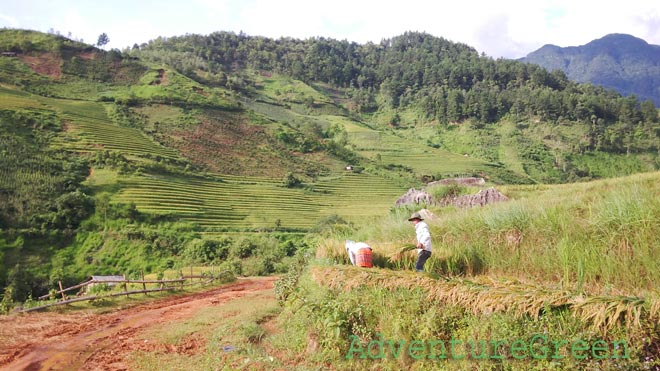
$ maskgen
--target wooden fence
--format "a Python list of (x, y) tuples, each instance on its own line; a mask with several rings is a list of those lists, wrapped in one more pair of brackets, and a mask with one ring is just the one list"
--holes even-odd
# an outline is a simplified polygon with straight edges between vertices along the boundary
[[(126, 279), (122, 280), (107, 280), (99, 281), (92, 279), (76, 285), (66, 288), (62, 288), (61, 282), (58, 282), (60, 290), (46, 295), (41, 296), (37, 299), (42, 300), (52, 298), (54, 296), (61, 295), (61, 299), (56, 301), (47, 303), (43, 305), (17, 310), (20, 313), (36, 311), (50, 307), (69, 304), (77, 302), (88, 301), (104, 298), (126, 295), (141, 294), (182, 289), (187, 286), (200, 285), (206, 285), (220, 278), (230, 271), (223, 271), (213, 276), (197, 275), (193, 275), (183, 276), (177, 279), (155, 280), (130, 280)], [(77, 289), (81, 289), (94, 284), (106, 284), (111, 283), (123, 285), (123, 292), (114, 292), (96, 295), (79, 296), (72, 298), (67, 298), (66, 293)], [(131, 284), (142, 284), (142, 290), (129, 290), (127, 286)], [(146, 284), (155, 284), (160, 287), (147, 289)], [(193, 280), (200, 279), (197, 281)]]

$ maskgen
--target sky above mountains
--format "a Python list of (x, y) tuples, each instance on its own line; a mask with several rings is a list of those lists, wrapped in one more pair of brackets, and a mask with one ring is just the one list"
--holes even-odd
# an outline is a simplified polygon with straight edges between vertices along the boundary
[(175, 36), (187, 34), (207, 34), (217, 31), (243, 32), (252, 36), (308, 38), (313, 37), (325, 37), (362, 43), (379, 41), (410, 31), (424, 32), (456, 42), (465, 43), (492, 57), (517, 58), (522, 57), (546, 44), (552, 44), (564, 47), (582, 45), (611, 33), (626, 33), (643, 39), (652, 44), (660, 44), (660, 3), (656, 0), (629, 0), (625, 2), (608, 2), (589, 0), (501, 0), (443, 1), (337, 0), (324, 2), (308, 0), (157, 0), (116, 0), (103, 2), (82, 0), (2, 0), (0, 8), (0, 27), (29, 29), (47, 32), (53, 30), (94, 45), (101, 33), (106, 33), (110, 40), (106, 48), (123, 48), (146, 42), (159, 36)]

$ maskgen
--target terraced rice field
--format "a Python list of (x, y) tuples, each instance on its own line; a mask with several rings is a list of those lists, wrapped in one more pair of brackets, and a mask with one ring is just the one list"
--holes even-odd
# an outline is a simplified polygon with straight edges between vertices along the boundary
[(131, 178), (121, 181), (123, 189), (114, 202), (134, 202), (140, 211), (161, 214), (169, 214), (190, 222), (197, 223), (208, 231), (219, 230), (249, 230), (280, 227), (290, 230), (306, 230), (314, 227), (321, 218), (336, 214), (349, 221), (367, 218), (386, 213), (405, 189), (381, 178), (362, 174), (348, 174), (321, 181), (311, 186), (312, 189), (290, 189), (281, 186), (281, 180), (273, 179), (232, 176), (223, 176), (223, 181), (215, 181), (203, 179), (188, 179), (160, 176), (143, 176)]
[(0, 109), (10, 109), (12, 110), (24, 108), (43, 109), (47, 109), (47, 106), (39, 101), (37, 96), (21, 91), (19, 91), (0, 85)]
[(345, 128), (349, 137), (349, 143), (353, 144), (360, 154), (373, 160), (377, 160), (380, 154), (380, 162), (385, 165), (389, 164), (407, 166), (419, 173), (432, 174), (463, 173), (470, 170), (479, 170), (485, 168), (486, 163), (481, 160), (460, 155), (427, 146), (424, 144), (405, 139), (388, 132), (375, 130), (340, 117), (335, 117), (331, 121), (339, 121)]
[(105, 108), (102, 103), (86, 101), (76, 101), (42, 97), (0, 86), (0, 109), (14, 109), (18, 108), (51, 110), (59, 113), (60, 117), (66, 121), (67, 130), (76, 134), (75, 139), (70, 135), (64, 135), (60, 137), (56, 144), (67, 149), (80, 152), (96, 151), (100, 149), (117, 150), (126, 155), (142, 155), (146, 154), (168, 158), (179, 158), (177, 152), (153, 142), (138, 129), (116, 126), (107, 115)]
[(179, 158), (178, 154), (173, 150), (155, 143), (137, 129), (117, 126), (109, 119), (104, 108), (100, 103), (81, 101), (63, 101), (56, 101), (56, 108), (62, 113), (62, 117), (70, 122), (69, 129), (76, 132), (84, 140), (65, 145), (68, 148), (78, 150), (88, 150), (99, 147), (104, 149), (121, 151), (126, 155), (142, 155), (146, 154), (168, 158)]

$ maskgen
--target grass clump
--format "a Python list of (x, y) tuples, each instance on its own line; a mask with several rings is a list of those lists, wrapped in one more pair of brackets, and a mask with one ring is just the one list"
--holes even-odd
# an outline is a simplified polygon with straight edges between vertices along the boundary
[(254, 322), (249, 322), (241, 325), (240, 330), (241, 333), (249, 343), (259, 343), (263, 339), (267, 332), (258, 324)]
[(455, 184), (442, 185), (440, 184), (429, 187), (426, 191), (433, 196), (435, 200), (441, 200), (447, 198), (451, 198), (469, 194), (474, 193), (467, 187), (463, 186), (453, 183)]

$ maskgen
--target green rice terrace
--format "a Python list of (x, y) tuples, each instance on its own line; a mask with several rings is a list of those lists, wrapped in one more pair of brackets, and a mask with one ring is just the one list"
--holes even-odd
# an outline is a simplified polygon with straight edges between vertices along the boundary
[(106, 109), (103, 104), (89, 101), (74, 101), (61, 99), (47, 98), (22, 92), (14, 89), (0, 86), (0, 109), (13, 109), (17, 108), (46, 110), (56, 112), (66, 126), (65, 133), (52, 144), (68, 150), (88, 152), (103, 149), (120, 151), (128, 155), (142, 155), (146, 154), (171, 158), (177, 158), (178, 156), (175, 151), (158, 145), (146, 137), (143, 133), (136, 129), (118, 126), (108, 117)]
[[(406, 190), (399, 182), (366, 174), (344, 173), (321, 178), (309, 184), (303, 189), (283, 187), (280, 179), (232, 176), (219, 174), (215, 176), (216, 180), (203, 180), (163, 175), (148, 175), (121, 177), (119, 181), (121, 190), (113, 201), (129, 203), (134, 202), (140, 211), (176, 216), (199, 225), (204, 228), (242, 230), (279, 226), (284, 229), (307, 230), (316, 224), (320, 218), (337, 214), (351, 221), (377, 215), (387, 211), (392, 205), (394, 200)], [(48, 98), (26, 94), (17, 90), (5, 87), (0, 90), (3, 99), (0, 108), (42, 109), (57, 112), (65, 124), (65, 131), (52, 142), (54, 147), (80, 153), (106, 151), (118, 151), (127, 156), (150, 158), (181, 159), (177, 152), (154, 142), (138, 129), (118, 125), (111, 120), (103, 103)], [(425, 159), (431, 163), (431, 153)]]
[(322, 218), (336, 214), (349, 221), (356, 221), (377, 216), (388, 211), (394, 200), (406, 190), (380, 177), (358, 174), (347, 174), (309, 184), (306, 189), (292, 189), (284, 187), (281, 180), (234, 176), (220, 176), (217, 181), (158, 176), (131, 177), (120, 180), (121, 190), (115, 198), (116, 202), (135, 203), (140, 211), (158, 214), (169, 214), (197, 224), (208, 230), (255, 230), (260, 229), (309, 230)]
[(486, 161), (430, 147), (422, 143), (400, 137), (390, 132), (382, 130), (375, 130), (342, 118), (336, 118), (346, 129), (350, 143), (355, 146), (355, 150), (366, 157), (383, 164), (393, 164), (408, 167), (424, 174), (450, 174), (475, 173), (488, 169)]

